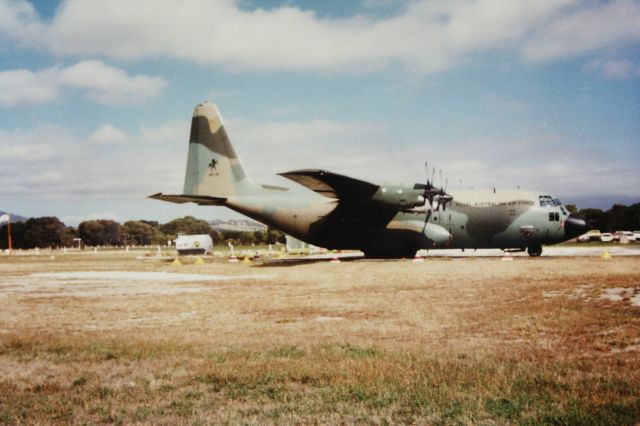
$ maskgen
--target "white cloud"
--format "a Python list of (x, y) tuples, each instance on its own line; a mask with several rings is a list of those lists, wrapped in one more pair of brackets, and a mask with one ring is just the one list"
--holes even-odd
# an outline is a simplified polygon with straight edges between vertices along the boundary
[(67, 67), (56, 66), (35, 72), (25, 69), (0, 71), (0, 106), (13, 106), (23, 104), (40, 104), (52, 102), (59, 96), (64, 89), (72, 89), (78, 91), (91, 100), (103, 104), (140, 103), (156, 96), (162, 91), (166, 84), (162, 78), (143, 75), (129, 75), (122, 70), (105, 64), (101, 61), (89, 60), (80, 62)]
[(616, 0), (575, 10), (564, 16), (559, 17), (548, 24), (540, 26), (526, 43), (523, 50), (523, 54), (526, 59), (534, 61), (544, 61), (571, 56), (575, 56), (605, 49), (613, 49), (640, 41), (640, 3), (632, 0)]
[(21, 0), (0, 0), (0, 33), (4, 33), (21, 42), (31, 43), (36, 42), (41, 36), (43, 32), (44, 26), (31, 3)]
[(105, 64), (96, 60), (86, 60), (62, 69), (59, 77), (61, 85), (84, 90), (87, 97), (99, 103), (107, 104), (134, 103), (143, 102), (159, 94), (167, 83), (162, 78), (143, 75), (135, 75), (131, 76), (122, 70)]
[[(96, 55), (122, 59), (167, 57), (243, 70), (283, 70), (325, 72), (364, 72), (398, 66), (416, 73), (439, 71), (459, 64), (479, 53), (498, 50), (519, 52), (528, 60), (548, 60), (622, 46), (640, 41), (640, 3), (632, 0), (615, 0), (603, 4), (573, 0), (502, 1), (498, 0), (418, 0), (409, 2), (394, 14), (378, 18), (364, 14), (338, 18), (320, 17), (312, 11), (288, 5), (267, 9), (245, 9), (238, 0), (201, 1), (139, 0), (133, 9), (128, 1), (64, 0), (51, 20), (45, 21), (36, 15), (28, 2), (0, 0), (0, 4), (10, 18), (0, 20), (0, 29), (17, 40), (47, 49), (57, 55)], [(364, 7), (378, 8), (364, 2)]]
[[(610, 182), (618, 182), (615, 189), (621, 194), (639, 194), (636, 183), (640, 177), (640, 172), (634, 167), (632, 159), (622, 160), (614, 153), (587, 147), (581, 143), (572, 143), (569, 137), (550, 134), (540, 127), (521, 139), (501, 139), (476, 137), (444, 140), (433, 140), (426, 136), (420, 136), (420, 141), (399, 139), (391, 127), (378, 123), (362, 122), (358, 123), (315, 120), (303, 122), (254, 123), (239, 119), (228, 119), (227, 124), (228, 132), (250, 176), (258, 182), (279, 184), (291, 187), (293, 183), (273, 176), (277, 173), (304, 168), (320, 168), (374, 182), (412, 183), (425, 180), (424, 162), (429, 161), (431, 167), (442, 169), (451, 189), (459, 189), (462, 178), (464, 188), (514, 188), (519, 185), (523, 188), (539, 189), (565, 195), (589, 195), (611, 192)], [(592, 176), (608, 176), (593, 182)], [(516, 102), (517, 108), (526, 107)]]
[[(70, 132), (55, 125), (48, 125), (25, 131), (0, 131), (0, 181), (4, 183), (0, 188), (0, 198), (16, 198), (65, 200), (108, 199), (116, 197), (134, 197), (140, 199), (159, 190), (172, 189), (177, 190), (181, 187), (186, 161), (189, 122), (184, 122), (181, 140), (175, 141), (167, 134), (165, 139), (157, 133), (153, 143), (148, 143), (144, 129), (128, 134), (112, 125), (103, 125), (87, 136)], [(106, 149), (104, 144), (113, 145)]]
[(111, 125), (107, 124), (100, 127), (93, 132), (88, 138), (89, 142), (96, 144), (120, 144), (128, 142), (129, 140), (128, 136), (124, 132), (117, 128)]
[[(380, 123), (362, 122), (339, 122), (321, 119), (298, 122), (257, 123), (232, 116), (227, 122), (228, 132), (251, 177), (257, 182), (278, 184), (294, 187), (294, 183), (276, 177), (276, 173), (302, 168), (321, 168), (374, 182), (412, 183), (424, 180), (424, 160), (444, 171), (452, 190), (459, 188), (460, 178), (464, 187), (487, 188), (506, 188), (511, 187), (536, 188), (564, 195), (611, 194), (611, 182), (616, 182), (615, 189), (619, 194), (638, 195), (637, 183), (640, 179), (640, 173), (632, 157), (626, 158), (605, 149), (597, 150), (582, 143), (571, 143), (568, 137), (547, 134), (543, 129), (533, 130), (521, 139), (466, 138), (433, 141), (427, 136), (420, 136), (420, 141), (399, 139), (392, 128)], [(31, 202), (51, 200), (67, 202), (97, 200), (141, 200), (154, 192), (179, 193), (182, 188), (186, 163), (189, 121), (177, 120), (162, 125), (142, 127), (134, 132), (126, 133), (112, 125), (103, 125), (87, 136), (72, 133), (52, 124), (27, 131), (0, 131), (0, 199), (27, 199)], [(116, 145), (106, 148), (97, 141)], [(594, 180), (593, 176), (607, 177)]]
[(23, 69), (7, 71), (0, 71), (0, 106), (13, 106), (21, 104), (37, 104), (48, 103), (56, 99), (59, 93), (60, 86), (57, 80), (57, 70), (52, 68), (38, 72), (33, 72)]
[(21, 174), (32, 170), (32, 165), (46, 163), (51, 157), (62, 158), (69, 158), (71, 154), (74, 138), (69, 132), (55, 125), (47, 125), (39, 128), (37, 132), (29, 131), (8, 131), (0, 130), (0, 162), (3, 166), (0, 170), (9, 170), (15, 167), (16, 171)]

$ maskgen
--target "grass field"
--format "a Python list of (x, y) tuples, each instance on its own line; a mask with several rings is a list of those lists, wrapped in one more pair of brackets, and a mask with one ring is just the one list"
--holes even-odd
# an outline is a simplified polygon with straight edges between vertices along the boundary
[(204, 265), (171, 266), (168, 261), (136, 259), (136, 254), (118, 253), (1, 257), (0, 266), (0, 423), (79, 424), (119, 423), (178, 424), (398, 424), (638, 424), (640, 418), (640, 258), (517, 258), (509, 263), (495, 259), (429, 259), (419, 264), (409, 261), (362, 261), (271, 267), (208, 260)]

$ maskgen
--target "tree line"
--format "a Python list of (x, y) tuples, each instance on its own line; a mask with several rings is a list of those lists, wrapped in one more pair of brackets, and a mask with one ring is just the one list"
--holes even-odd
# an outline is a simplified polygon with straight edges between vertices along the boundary
[[(284, 242), (284, 234), (271, 228), (261, 231), (236, 231), (212, 229), (205, 220), (197, 219), (192, 216), (187, 216), (162, 224), (156, 221), (148, 221), (142, 220), (128, 221), (121, 224), (112, 220), (92, 220), (81, 222), (77, 228), (66, 225), (56, 217), (46, 217), (32, 218), (22, 222), (11, 223), (12, 247), (18, 249), (24, 249), (54, 247), (73, 247), (79, 237), (83, 246), (125, 246), (166, 245), (168, 241), (175, 240), (179, 234), (209, 234), (216, 245), (231, 243), (235, 245), (268, 244), (273, 244), (277, 242)], [(0, 249), (8, 249), (8, 225), (4, 224), (0, 229)]]
[[(121, 224), (112, 220), (92, 220), (81, 222), (77, 228), (67, 226), (56, 217), (31, 218), (23, 222), (11, 223), (13, 248), (73, 247), (75, 239), (80, 238), (83, 244), (88, 246), (163, 245), (177, 238), (178, 234), (209, 234), (215, 244), (230, 243), (235, 245), (270, 244), (284, 241), (284, 234), (271, 228), (264, 231), (233, 231), (212, 229), (206, 221), (189, 216), (185, 216), (160, 225), (157, 221), (128, 221)], [(604, 211), (600, 209), (588, 208), (577, 211), (574, 205), (566, 205), (569, 210), (586, 219), (591, 229), (597, 229), (603, 232), (612, 232), (618, 230), (640, 230), (640, 202), (629, 206), (614, 204), (611, 209)], [(8, 227), (5, 223), (0, 229), (0, 249), (8, 249)]]
[(629, 206), (619, 204), (615, 204), (608, 210), (604, 210), (592, 208), (586, 208), (577, 211), (574, 205), (569, 205), (566, 206), (570, 211), (585, 219), (590, 229), (597, 229), (603, 232), (612, 232), (620, 230), (632, 231), (636, 230), (640, 230), (640, 203), (636, 203)]

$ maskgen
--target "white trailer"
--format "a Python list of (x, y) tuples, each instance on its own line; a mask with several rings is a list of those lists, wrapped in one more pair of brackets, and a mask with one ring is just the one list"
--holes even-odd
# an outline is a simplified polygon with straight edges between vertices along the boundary
[(179, 235), (175, 242), (178, 255), (199, 254), (212, 254), (213, 250), (213, 242), (209, 234), (200, 234), (198, 235)]

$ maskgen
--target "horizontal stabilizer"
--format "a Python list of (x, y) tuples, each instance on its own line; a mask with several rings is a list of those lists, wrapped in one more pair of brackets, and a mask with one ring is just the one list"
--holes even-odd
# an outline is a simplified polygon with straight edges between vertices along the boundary
[(148, 198), (160, 200), (175, 203), (181, 204), (191, 202), (195, 203), (199, 205), (222, 205), (226, 202), (226, 198), (198, 195), (171, 195), (158, 193), (150, 196)]
[(342, 200), (365, 201), (370, 200), (379, 188), (378, 185), (373, 184), (346, 176), (333, 173), (328, 171), (316, 169), (305, 169), (278, 174), (329, 198), (337, 198)]

